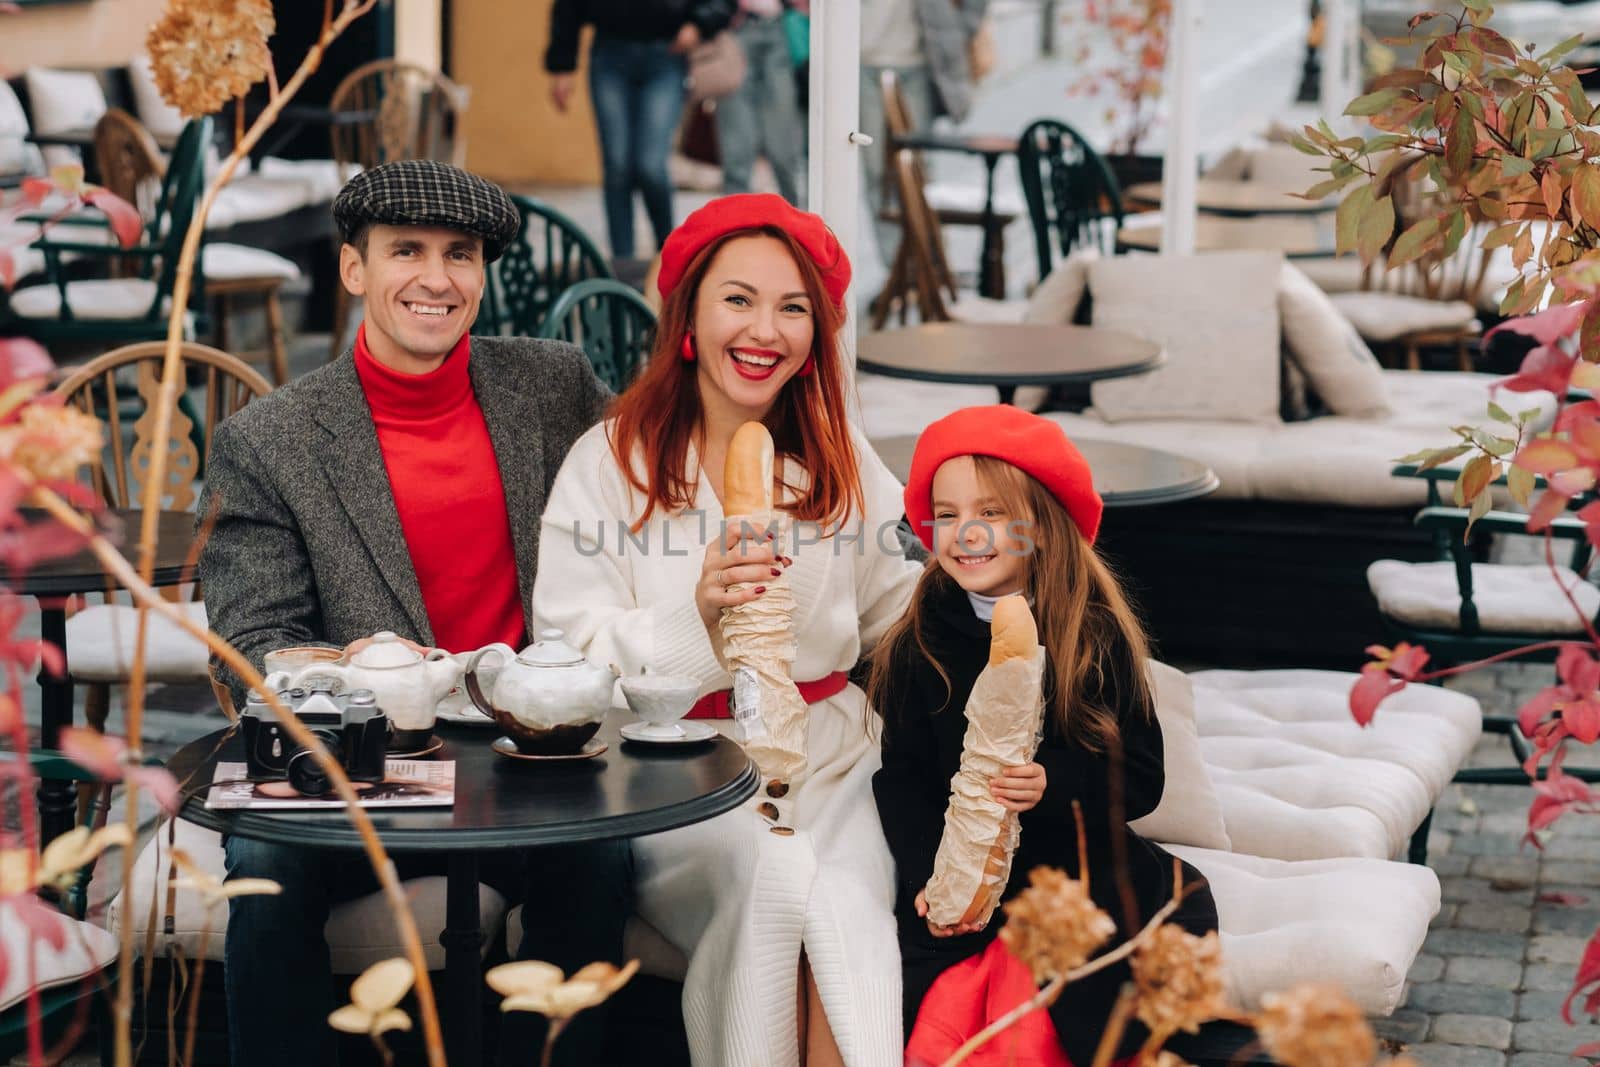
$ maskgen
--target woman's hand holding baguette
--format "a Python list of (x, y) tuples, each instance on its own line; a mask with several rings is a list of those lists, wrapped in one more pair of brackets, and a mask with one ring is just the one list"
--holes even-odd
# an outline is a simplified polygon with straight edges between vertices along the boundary
[(1035, 761), (1022, 765), (1004, 768), (1001, 775), (991, 779), (989, 784), (991, 794), (996, 801), (1010, 811), (1021, 813), (1032, 809), (1041, 801), (1047, 783), (1045, 768)]
[(965, 935), (981, 931), (986, 924), (982, 922), (959, 923), (949, 926), (940, 926), (927, 919), (928, 907), (926, 899), (926, 889), (919, 891), (914, 901), (914, 907), (918, 916), (924, 918), (930, 933), (935, 937), (941, 938)]
[[(774, 533), (730, 522), (722, 538), (708, 545), (700, 578), (695, 591), (696, 604), (707, 631), (714, 636), (718, 618), (724, 608), (751, 602), (765, 592), (765, 581), (779, 576), (792, 561), (778, 554)], [(732, 592), (729, 588), (744, 583), (745, 588)]]

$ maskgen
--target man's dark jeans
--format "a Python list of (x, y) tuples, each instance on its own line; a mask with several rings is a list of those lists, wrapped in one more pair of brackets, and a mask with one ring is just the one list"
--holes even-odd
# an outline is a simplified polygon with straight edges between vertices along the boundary
[[(330, 960), (324, 931), (331, 907), (377, 891), (379, 885), (363, 854), (332, 850), (304, 849), (230, 836), (224, 839), (228, 878), (265, 877), (281, 884), (282, 894), (232, 898), (225, 947), (226, 988), (233, 1067), (326, 1067), (337, 1063), (335, 1036), (326, 1019), (335, 1007)], [(513, 903), (522, 902), (524, 935), (515, 958), (546, 960), (569, 972), (598, 959), (621, 964), (623, 928), (633, 909), (633, 855), (626, 839), (541, 848), (519, 856), (484, 856), (482, 878)], [(604, 1035), (604, 1007), (581, 1013), (557, 1041), (555, 1063), (575, 1065), (599, 1063)], [(508, 1012), (501, 1042), (501, 1063), (533, 1063), (545, 1033), (542, 1020)], [(444, 874), (444, 859), (404, 854), (394, 858), (401, 879)]]

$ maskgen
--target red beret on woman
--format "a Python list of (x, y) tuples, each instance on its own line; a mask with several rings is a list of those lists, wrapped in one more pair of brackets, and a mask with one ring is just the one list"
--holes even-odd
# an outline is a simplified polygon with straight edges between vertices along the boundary
[(920, 541), (933, 550), (932, 486), (935, 473), (944, 462), (960, 456), (983, 455), (1003, 460), (1037, 480), (1060, 502), (1085, 539), (1092, 544), (1096, 538), (1103, 511), (1103, 501), (1094, 487), (1090, 465), (1059, 424), (1011, 405), (1000, 404), (962, 409), (930, 424), (918, 438), (904, 492), (905, 513)]
[(728, 195), (715, 199), (693, 212), (669, 235), (662, 248), (657, 287), (664, 300), (682, 280), (690, 263), (700, 251), (728, 233), (771, 226), (787, 232), (806, 252), (823, 275), (825, 289), (834, 306), (842, 308), (851, 276), (851, 265), (838, 240), (820, 216), (796, 208), (774, 193)]

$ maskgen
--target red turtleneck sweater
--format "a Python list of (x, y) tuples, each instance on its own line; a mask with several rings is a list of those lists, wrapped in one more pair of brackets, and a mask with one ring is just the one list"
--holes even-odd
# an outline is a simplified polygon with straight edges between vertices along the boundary
[(376, 361), (367, 349), (363, 323), (355, 343), (355, 365), (373, 417), (398, 516), (437, 646), (452, 652), (473, 650), (495, 641), (522, 648), (526, 625), (502, 480), (489, 432), (469, 376), (470, 336), (465, 334), (437, 370), (418, 375), (400, 373)]

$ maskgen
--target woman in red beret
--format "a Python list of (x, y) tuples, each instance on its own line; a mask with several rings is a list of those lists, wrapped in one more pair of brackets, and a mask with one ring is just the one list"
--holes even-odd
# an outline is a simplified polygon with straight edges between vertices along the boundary
[[(904, 497), (905, 514), (932, 555), (909, 609), (874, 649), (867, 692), (883, 719), (882, 768), (874, 777), (875, 796), (897, 872), (897, 916), (903, 965), (907, 1062), (941, 1063), (982, 1028), (1028, 999), (1037, 990), (1031, 972), (994, 937), (1004, 918), (997, 913), (985, 924), (934, 925), (925, 896), (965, 738), (965, 706), (990, 653), (990, 622), (997, 599), (1020, 592), (1030, 601), (1045, 654), (1045, 729), (1035, 759), (989, 780), (993, 800), (1019, 815), (1021, 834), (1002, 901), (1022, 891), (1036, 866), (1058, 867), (1074, 878), (1087, 874), (1092, 897), (1118, 926), (1106, 949), (1138, 929), (1172, 896), (1174, 858), (1129, 829), (1127, 823), (1156, 809), (1164, 787), (1163, 746), (1145, 666), (1149, 648), (1140, 622), (1113, 573), (1093, 548), (1103, 510), (1087, 463), (1058, 424), (1010, 405), (961, 410), (930, 425), (918, 440)], [(993, 1067), (1088, 1067), (1129, 966), (1122, 962), (1068, 986), (1047, 1013), (1035, 1012), (966, 1062)], [(1216, 929), (1216, 910), (1208, 890), (1192, 890), (1172, 920), (1195, 934)], [(1081, 808), (1089, 871), (1079, 872), (1075, 802)], [(1148, 1035), (1135, 1022), (1119, 1053), (1130, 1056)], [(1185, 884), (1199, 882), (1199, 872), (1185, 866)]]
[[(712, 641), (722, 609), (758, 600), (772, 584), (792, 594), (796, 647), (790, 673), (806, 703), (806, 771), (786, 784), (774, 781), (742, 807), (703, 823), (634, 841), (638, 911), (689, 959), (682, 1004), (693, 1060), (700, 1067), (787, 1067), (798, 1064), (899, 1067), (903, 1051), (892, 867), (870, 790), (878, 754), (862, 692), (845, 674), (904, 610), (921, 567), (907, 561), (893, 532), (902, 511), (901, 487), (847, 419), (847, 374), (837, 347), (851, 267), (823, 220), (769, 194), (719, 198), (690, 216), (665, 243), (658, 283), (664, 301), (651, 356), (599, 425), (573, 446), (551, 490), (543, 521), (533, 605), (538, 627), (556, 626), (594, 662), (698, 678), (702, 698), (685, 729), (727, 731), (729, 677)], [(766, 425), (775, 444), (774, 499), (784, 518), (776, 541), (723, 530), (724, 466), (735, 430), (752, 419)]]

